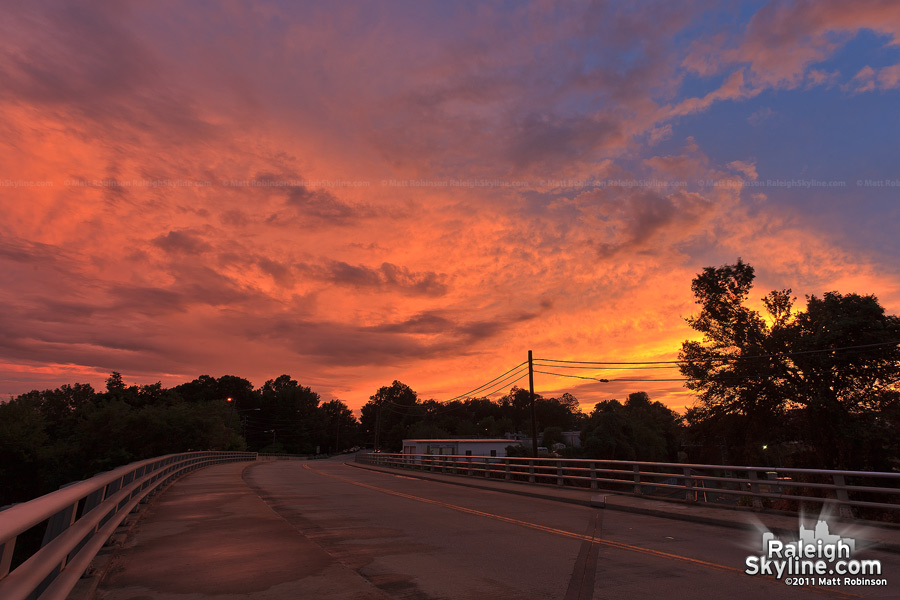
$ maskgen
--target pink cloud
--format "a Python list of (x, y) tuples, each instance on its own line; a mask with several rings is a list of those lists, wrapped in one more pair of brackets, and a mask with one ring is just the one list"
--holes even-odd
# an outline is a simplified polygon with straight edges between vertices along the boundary
[(878, 90), (884, 90), (900, 88), (900, 64), (881, 68), (876, 70), (866, 65), (842, 88), (853, 93), (863, 93)]
[[(705, 38), (692, 44), (682, 63), (685, 68), (703, 77), (709, 77), (734, 69), (744, 69), (745, 94), (751, 95), (767, 88), (795, 88), (803, 85), (833, 85), (838, 75), (814, 66), (828, 58), (861, 30), (870, 30), (887, 38), (886, 45), (896, 44), (900, 30), (900, 6), (889, 0), (850, 3), (839, 0), (802, 0), (793, 2), (775, 2), (767, 4), (752, 17), (745, 30), (733, 38), (723, 34)], [(727, 94), (727, 81), (721, 92), (723, 97), (740, 97), (733, 92)], [(693, 105), (705, 108), (705, 104), (697, 99)]]

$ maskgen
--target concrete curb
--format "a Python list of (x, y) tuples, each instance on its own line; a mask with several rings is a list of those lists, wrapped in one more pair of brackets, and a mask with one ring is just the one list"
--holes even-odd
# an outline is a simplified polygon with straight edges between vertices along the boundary
[[(114, 566), (119, 555), (124, 546), (134, 534), (137, 527), (146, 514), (168, 489), (195, 470), (184, 473), (170, 480), (150, 493), (136, 505), (119, 526), (109, 537), (104, 545), (91, 562), (88, 568), (67, 596), (67, 600), (95, 600), (98, 596), (98, 588)], [(258, 463), (248, 461), (244, 469)]]
[(97, 597), (99, 585), (107, 575), (114, 564), (119, 552), (133, 533), (136, 527), (147, 511), (170, 486), (181, 477), (179, 477), (163, 486), (153, 491), (139, 503), (110, 536), (92, 561), (88, 568), (67, 596), (67, 600), (92, 600)]

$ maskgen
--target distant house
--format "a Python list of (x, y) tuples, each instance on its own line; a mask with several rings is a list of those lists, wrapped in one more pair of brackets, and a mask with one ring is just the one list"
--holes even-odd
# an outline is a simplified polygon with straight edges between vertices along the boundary
[(563, 441), (567, 446), (571, 446), (576, 448), (580, 448), (581, 444), (580, 431), (562, 431)]
[(506, 457), (506, 447), (512, 445), (520, 445), (519, 441), (500, 438), (501, 439), (404, 439), (402, 443), (402, 454), (421, 454), (444, 455)]

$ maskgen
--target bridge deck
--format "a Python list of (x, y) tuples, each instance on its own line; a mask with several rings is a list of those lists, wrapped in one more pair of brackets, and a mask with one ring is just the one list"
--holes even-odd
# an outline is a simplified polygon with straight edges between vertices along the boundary
[[(104, 600), (232, 598), (340, 599), (527, 598), (591, 599), (610, 596), (685, 598), (710, 597), (752, 598), (895, 597), (900, 585), (900, 556), (872, 550), (863, 557), (882, 560), (889, 588), (854, 587), (809, 589), (785, 586), (783, 582), (743, 575), (744, 560), (761, 542), (761, 534), (706, 524), (708, 520), (732, 524), (759, 516), (768, 528), (797, 532), (796, 517), (744, 513), (620, 496), (607, 496), (607, 511), (585, 506), (596, 493), (495, 482), (477, 482), (446, 476), (447, 481), (488, 486), (491, 490), (419, 480), (397, 472), (387, 473), (350, 467), (337, 460), (264, 462), (222, 465), (199, 470), (180, 480), (153, 502), (114, 562), (98, 593)], [(900, 529), (853, 526), (850, 533), (858, 540), (868, 536), (900, 549)], [(566, 499), (568, 504), (521, 495), (526, 491)]]

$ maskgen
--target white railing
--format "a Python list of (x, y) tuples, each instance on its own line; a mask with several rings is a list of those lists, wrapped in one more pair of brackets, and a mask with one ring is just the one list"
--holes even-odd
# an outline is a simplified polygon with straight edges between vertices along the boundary
[(745, 503), (759, 509), (764, 508), (764, 501), (782, 501), (783, 509), (799, 503), (815, 503), (836, 508), (843, 517), (853, 517), (852, 508), (900, 511), (900, 473), (826, 470), (746, 466), (733, 466), (585, 459), (535, 458), (416, 454), (371, 453), (358, 453), (355, 461), (372, 465), (482, 478), (595, 490), (606, 490), (618, 493), (672, 498), (692, 502), (707, 502), (727, 505)]
[[(0, 512), (0, 598), (7, 600), (37, 599), (42, 600), (65, 599), (108, 538), (138, 503), (150, 493), (183, 474), (196, 469), (218, 463), (256, 460), (256, 453), (208, 451), (169, 455), (132, 463), (67, 486), (31, 501), (14, 505)], [(42, 547), (15, 568), (11, 568), (17, 538), (26, 531), (46, 523)]]

